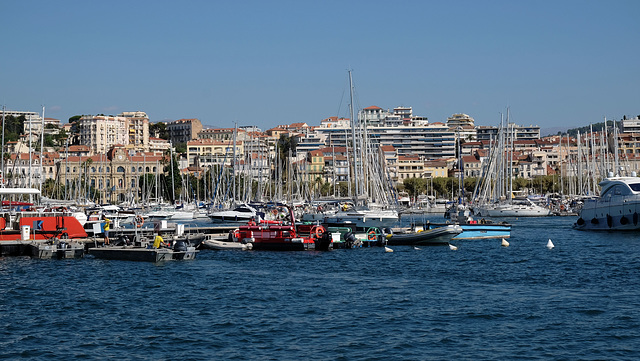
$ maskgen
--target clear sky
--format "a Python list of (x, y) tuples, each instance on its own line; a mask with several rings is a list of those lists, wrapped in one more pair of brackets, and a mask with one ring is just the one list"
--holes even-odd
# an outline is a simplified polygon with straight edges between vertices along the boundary
[(347, 68), (353, 70), (358, 109), (373, 105), (387, 109), (399, 106), (413, 106), (414, 115), (427, 116), (431, 122), (444, 121), (454, 113), (467, 113), (476, 119), (476, 125), (497, 125), (508, 106), (516, 124), (570, 128), (640, 114), (640, 0), (468, 1), (274, 1), (155, 1), (56, 1), (4, 0), (1, 5), (0, 103), (12, 110), (40, 111), (45, 104), (46, 116), (64, 120), (76, 114), (117, 114), (123, 111), (146, 111), (152, 122), (198, 117), (205, 125), (231, 127), (234, 123), (259, 126), (264, 130), (280, 124), (303, 122), (313, 125), (330, 116), (348, 116)]

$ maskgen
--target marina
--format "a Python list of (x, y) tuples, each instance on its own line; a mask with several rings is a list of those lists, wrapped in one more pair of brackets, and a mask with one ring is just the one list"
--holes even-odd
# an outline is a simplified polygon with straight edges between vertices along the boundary
[[(393, 359), (456, 358), (496, 359), (519, 355), (530, 358), (581, 359), (597, 358), (634, 359), (640, 319), (634, 310), (640, 306), (634, 292), (640, 285), (637, 271), (640, 248), (637, 233), (586, 232), (571, 228), (575, 220), (568, 217), (514, 218), (509, 247), (503, 247), (500, 240), (459, 240), (455, 252), (446, 247), (392, 246), (392, 254), (377, 246), (328, 252), (234, 252), (202, 250), (193, 262), (125, 262), (88, 258), (51, 261), (20, 257), (0, 257), (0, 303), (4, 305), (3, 318), (12, 321), (3, 331), (4, 356), (41, 357), (46, 350), (55, 348), (57, 357), (128, 358), (133, 355), (172, 359), (197, 349), (197, 358), (235, 358), (249, 355), (253, 358), (365, 358), (365, 350), (376, 349), (377, 357)], [(311, 331), (329, 335), (336, 342), (298, 345), (300, 334)], [(166, 304), (168, 319), (149, 310)], [(203, 340), (220, 340), (215, 348)], [(180, 340), (165, 348), (168, 339)], [(556, 247), (546, 247), (550, 238)], [(170, 305), (165, 295), (172, 295)]]

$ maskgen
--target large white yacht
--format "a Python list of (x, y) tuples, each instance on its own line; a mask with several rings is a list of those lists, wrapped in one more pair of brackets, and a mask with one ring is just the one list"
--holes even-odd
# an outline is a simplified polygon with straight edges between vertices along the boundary
[(578, 229), (593, 230), (640, 230), (640, 178), (634, 176), (632, 177), (612, 177), (606, 178), (600, 182), (601, 192), (599, 197), (585, 200), (574, 227)]

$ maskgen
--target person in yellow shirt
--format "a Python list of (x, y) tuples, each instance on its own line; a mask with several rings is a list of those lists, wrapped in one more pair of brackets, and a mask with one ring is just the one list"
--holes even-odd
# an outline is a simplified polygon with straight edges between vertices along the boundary
[(154, 239), (153, 248), (160, 248), (160, 247), (163, 243), (164, 242), (163, 239), (160, 235), (156, 235)]
[(105, 223), (104, 228), (104, 243), (105, 245), (109, 245), (109, 232), (110, 228), (111, 220), (105, 217), (104, 218)]

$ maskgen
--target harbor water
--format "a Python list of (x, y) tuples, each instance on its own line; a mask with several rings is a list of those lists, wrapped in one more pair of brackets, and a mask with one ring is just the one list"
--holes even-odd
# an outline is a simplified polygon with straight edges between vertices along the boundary
[[(544, 218), (509, 220), (513, 225), (510, 247), (503, 247), (500, 240), (456, 241), (457, 252), (444, 245), (419, 248), (395, 246), (393, 254), (377, 248), (315, 252), (201, 251), (196, 260), (158, 264), (93, 259), (41, 260), (19, 257), (0, 258), (0, 358), (57, 359), (103, 359), (206, 360), (215, 359), (328, 360), (527, 359), (531, 360), (602, 359), (640, 359), (640, 233), (595, 233), (572, 230), (573, 217), (548, 217)], [(546, 248), (550, 238), (556, 247)]]

